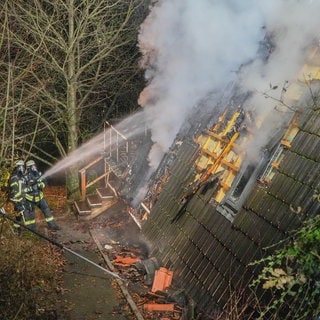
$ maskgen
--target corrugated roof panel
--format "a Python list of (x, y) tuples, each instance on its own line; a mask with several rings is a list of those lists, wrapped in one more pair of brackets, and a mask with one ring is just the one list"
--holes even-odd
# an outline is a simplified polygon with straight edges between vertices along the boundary
[(214, 214), (213, 216), (214, 209), (209, 205), (207, 205), (204, 209), (198, 212), (197, 213), (197, 220), (198, 222), (206, 227), (206, 229), (210, 231), (210, 227), (209, 224), (211, 224), (213, 219), (214, 219)]
[(292, 197), (288, 197), (288, 201), (290, 201), (290, 210), (297, 214), (305, 214), (308, 207), (308, 200), (314, 199), (313, 198), (313, 197), (315, 190), (311, 189), (308, 185), (303, 185), (303, 187), (299, 190), (297, 190), (296, 194), (292, 194)]
[(162, 189), (159, 196), (158, 197), (156, 202), (154, 203), (153, 208), (156, 208), (159, 203), (163, 204), (164, 203), (169, 202), (170, 199), (171, 201), (170, 196), (173, 200), (179, 193), (181, 188), (180, 187), (180, 181), (175, 177), (171, 177), (170, 176), (169, 181)]
[(229, 251), (232, 246), (234, 240), (233, 239), (234, 235), (234, 231), (231, 227), (231, 223), (229, 227), (229, 224), (226, 228), (222, 229), (219, 229), (212, 231), (217, 239), (219, 239), (222, 244), (224, 245)]
[(240, 232), (234, 232), (233, 236), (231, 237), (230, 248), (232, 254), (236, 256), (242, 264), (246, 264), (247, 263), (257, 256), (257, 252), (255, 251), (260, 251), (259, 247), (243, 234)]
[(315, 134), (319, 136), (320, 136), (320, 110), (318, 109), (317, 111), (313, 110), (311, 108), (308, 110), (306, 110), (304, 114), (300, 117), (299, 121), (299, 125), (302, 130)]
[(281, 194), (282, 194), (286, 184), (288, 183), (288, 179), (286, 175), (280, 174), (277, 172), (272, 179), (269, 185), (268, 186), (268, 192), (269, 192), (275, 196), (277, 198), (283, 199), (282, 198)]
[(310, 207), (309, 206), (308, 215), (310, 217), (314, 217), (320, 214), (320, 199), (318, 200), (314, 200)]
[(208, 312), (210, 312), (209, 309), (210, 308), (218, 309), (216, 302), (213, 301), (210, 296), (206, 290), (206, 288), (202, 288), (202, 292), (201, 298), (199, 295), (199, 302), (198, 307), (199, 305), (200, 310), (208, 310)]
[[(182, 181), (180, 177), (174, 174), (170, 176), (168, 184), (163, 188), (164, 191), (168, 193), (172, 196), (178, 198), (180, 197), (183, 191), (184, 181)], [(161, 197), (162, 199), (162, 192), (161, 192), (158, 200), (160, 200)]]
[(198, 199), (194, 198), (187, 204), (186, 211), (188, 215), (189, 215), (191, 219), (196, 220), (197, 220), (198, 213), (199, 215), (205, 208), (205, 203), (202, 203), (204, 202)]
[(222, 306), (225, 302), (227, 299), (229, 294), (228, 290), (230, 290), (229, 283), (223, 278), (221, 274), (218, 274), (216, 278), (214, 279), (213, 280), (209, 288), (210, 291), (213, 291), (212, 295), (211, 295), (214, 300), (217, 301), (218, 304)]
[(197, 212), (193, 211), (192, 213), (195, 218), (197, 219), (198, 223), (203, 224), (203, 221), (207, 219), (208, 217), (212, 216), (213, 208), (211, 205), (207, 204), (205, 205), (202, 201), (202, 204), (205, 206), (199, 206)]
[(192, 168), (192, 166), (190, 166), (190, 164), (183, 162), (181, 162), (179, 166), (176, 167), (171, 169), (170, 172), (171, 176), (173, 176), (177, 178), (177, 180), (181, 181), (185, 187), (187, 181), (188, 182), (193, 178), (194, 172)]
[(214, 269), (211, 264), (211, 268), (209, 267), (206, 272), (207, 272), (204, 278), (203, 285), (207, 287), (209, 291), (211, 291), (210, 288), (214, 280), (218, 275), (219, 277), (219, 272), (215, 269)]
[(211, 261), (208, 261), (207, 265), (204, 268), (201, 275), (201, 280), (202, 282), (205, 287), (208, 287), (210, 283), (211, 283), (213, 279), (218, 273), (218, 272), (215, 268)]
[(249, 199), (245, 206), (248, 209), (259, 213), (265, 220), (270, 221), (270, 224), (282, 230), (287, 230), (289, 222), (293, 219), (298, 223), (300, 218), (292, 212), (287, 204), (281, 200), (276, 198), (272, 195), (261, 189), (256, 189), (253, 194), (253, 197)]
[(169, 177), (169, 182), (166, 184), (164, 186), (161, 191), (160, 195), (158, 197), (157, 202), (162, 199), (164, 195), (162, 194), (165, 192), (170, 194), (175, 195), (179, 194), (181, 182), (176, 176), (172, 175)]
[(164, 234), (165, 233), (170, 232), (168, 236), (166, 237), (165, 242), (167, 242), (173, 237), (171, 234), (172, 231), (174, 231), (173, 227), (168, 222), (170, 218), (168, 215), (168, 212), (162, 208), (161, 207), (161, 212), (158, 217), (159, 218), (155, 220), (155, 224), (156, 223), (158, 228), (162, 230)]
[(212, 216), (212, 222), (211, 231), (215, 236), (219, 238), (221, 236), (230, 233), (228, 232), (232, 232), (231, 227), (232, 226), (231, 222), (222, 215), (216, 211), (215, 210)]
[(161, 223), (166, 222), (166, 219), (163, 218), (168, 215), (169, 215), (171, 210), (173, 210), (173, 208), (178, 207), (178, 206), (174, 200), (176, 199), (170, 195), (172, 194), (170, 194), (165, 191), (163, 193), (163, 200), (167, 200), (165, 201), (159, 201), (154, 205), (153, 209), (155, 213), (152, 217), (149, 218), (153, 219)]
[[(310, 191), (310, 187), (281, 173), (277, 173), (274, 177), (267, 191), (274, 195), (278, 198), (286, 202), (290, 206), (295, 206), (293, 207), (303, 206), (302, 202), (301, 197), (302, 196), (308, 195)], [(278, 187), (281, 186), (281, 188)]]
[(228, 253), (221, 243), (217, 242), (214, 247), (212, 247), (210, 251), (207, 254), (208, 258), (211, 260), (218, 270), (219, 270), (219, 261), (221, 261), (221, 255), (223, 256), (222, 260)]
[(184, 141), (180, 148), (179, 155), (178, 153), (177, 159), (179, 162), (184, 163), (190, 167), (193, 165), (197, 157), (199, 151), (199, 147), (198, 144), (197, 144), (192, 141), (187, 140), (185, 141)]
[[(304, 197), (310, 193), (310, 187), (281, 173), (277, 172), (271, 182), (269, 187), (268, 192), (274, 195), (276, 198), (281, 199), (286, 202), (289, 206), (298, 207), (303, 207), (303, 201), (306, 198)], [(301, 196), (305, 198), (302, 199)]]
[(203, 281), (204, 281), (205, 277), (204, 273), (205, 271), (206, 266), (208, 263), (208, 258), (202, 254), (201, 255), (202, 259), (201, 260), (198, 264), (194, 266), (194, 271), (197, 277)]
[(238, 269), (241, 264), (237, 258), (235, 257), (233, 253), (225, 249), (224, 248), (223, 254), (222, 254), (216, 258), (215, 262), (215, 266), (228, 282), (230, 276), (234, 271)]
[(265, 200), (265, 198), (270, 196), (265, 188), (255, 188), (251, 193), (244, 205), (245, 207), (250, 209), (250, 208), (254, 211), (260, 210), (263, 206), (264, 208), (263, 204)]
[[(208, 243), (204, 244), (206, 240), (212, 242), (214, 247), (221, 247), (221, 250), (218, 252), (216, 251), (210, 255), (209, 253), (207, 254), (212, 261), (216, 264), (217, 259), (219, 259), (222, 252), (228, 252), (226, 253), (232, 252), (228, 246), (232, 241), (232, 233), (234, 232), (231, 228), (231, 223), (219, 214), (215, 214), (210, 217), (212, 221), (211, 229), (210, 231), (195, 221), (193, 225), (195, 232), (192, 234), (190, 234), (190, 237), (195, 239), (197, 246), (202, 246), (208, 247), (209, 245)], [(220, 244), (214, 244), (217, 240)], [(241, 256), (238, 260), (240, 261)]]
[(185, 260), (187, 265), (191, 268), (191, 267), (196, 259), (198, 258), (200, 252), (195, 248), (192, 245), (192, 243), (188, 242), (187, 241), (184, 245), (186, 249), (186, 253), (183, 255), (183, 259)]
[(211, 214), (211, 216), (206, 226), (208, 227), (212, 234), (213, 234), (216, 238), (218, 234), (228, 232), (228, 230), (230, 230), (231, 225), (230, 221), (225, 218), (224, 216), (219, 213), (218, 213), (215, 211), (214, 210)]
[[(149, 236), (154, 235), (155, 235), (156, 232), (163, 232), (158, 226), (158, 225), (155, 221), (151, 221), (151, 219), (150, 219), (148, 224), (144, 229), (144, 233)], [(152, 237), (152, 241), (154, 238), (156, 237)]]
[(295, 179), (300, 181), (311, 186), (312, 186), (316, 180), (317, 182), (320, 178), (320, 163), (314, 161), (298, 154), (288, 150), (285, 157), (280, 164), (280, 171), (294, 178)]
[[(231, 277), (230, 282), (231, 287), (230, 290), (233, 289), (239, 290), (238, 291), (238, 292), (248, 286), (248, 285), (251, 281), (253, 277), (253, 273), (251, 272), (246, 272), (248, 271), (247, 267), (240, 265), (236, 267), (238, 268), (233, 270), (232, 269), (232, 273), (230, 273)], [(244, 276), (245, 274), (245, 278)]]
[(196, 245), (200, 248), (202, 248), (205, 242), (209, 235), (209, 233), (207, 229), (206, 229), (201, 225), (197, 223), (197, 227), (195, 228), (195, 232), (192, 236), (195, 240)]
[(188, 283), (189, 283), (194, 276), (194, 274), (192, 270), (186, 266), (185, 266), (182, 271), (182, 275), (183, 277), (185, 282)]
[[(204, 255), (208, 257), (209, 260), (211, 260), (210, 257), (214, 255), (215, 250), (219, 250), (220, 249), (216, 248), (220, 246), (219, 241), (210, 235), (209, 234), (207, 241), (205, 242), (205, 246), (202, 251)], [(212, 263), (214, 263), (213, 261)]]
[(319, 136), (305, 132), (301, 131), (299, 131), (295, 139), (293, 140), (291, 150), (306, 157), (318, 162), (320, 161), (320, 141)]
[(282, 233), (277, 229), (272, 226), (265, 220), (259, 217), (252, 212), (243, 210), (237, 219), (234, 220), (234, 226), (238, 229), (245, 233), (251, 239), (257, 244), (262, 247), (266, 247), (275, 242), (278, 242), (281, 238)]
[(203, 270), (198, 269), (202, 264), (203, 260), (204, 261), (208, 262), (207, 261), (206, 257), (198, 251), (198, 255), (197, 256), (194, 260), (190, 265), (190, 266), (193, 270), (195, 274), (195, 277), (201, 281), (200, 276)]

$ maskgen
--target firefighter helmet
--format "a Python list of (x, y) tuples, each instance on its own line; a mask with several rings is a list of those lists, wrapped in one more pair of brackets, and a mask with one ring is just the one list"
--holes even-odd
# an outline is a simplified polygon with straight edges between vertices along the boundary
[(15, 167), (24, 166), (24, 164), (25, 164), (23, 160), (17, 160), (15, 164)]
[(35, 166), (35, 164), (34, 160), (30, 160), (26, 162), (26, 166), (27, 168), (30, 167)]
[(16, 160), (15, 167), (15, 171), (18, 173), (24, 174), (25, 169), (24, 164), (25, 164), (23, 160), (18, 160), (17, 162)]

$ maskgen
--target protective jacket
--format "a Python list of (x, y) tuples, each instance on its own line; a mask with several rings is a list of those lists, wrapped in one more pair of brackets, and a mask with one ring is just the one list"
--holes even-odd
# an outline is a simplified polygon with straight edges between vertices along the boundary
[(28, 210), (30, 223), (32, 222), (34, 227), (35, 212), (35, 208), (38, 207), (43, 213), (45, 217), (45, 220), (47, 224), (49, 229), (54, 230), (58, 230), (61, 228), (54, 222), (54, 218), (50, 208), (44, 196), (43, 191), (46, 185), (44, 181), (41, 178), (41, 174), (36, 168), (33, 164), (28, 166), (28, 161), (27, 163), (27, 170), (26, 175), (27, 187), (25, 197)]
[(23, 211), (25, 206), (25, 198), (26, 184), (26, 180), (22, 172), (18, 171), (14, 171), (11, 176), (9, 182), (9, 194), (10, 200), (14, 205), (14, 210), (18, 212)]
[(26, 177), (27, 189), (25, 196), (26, 200), (36, 203), (40, 202), (44, 197), (43, 190), (46, 186), (45, 182), (41, 180), (41, 175), (42, 174), (37, 171), (31, 171), (31, 170), (27, 172)]
[(14, 223), (14, 227), (18, 235), (22, 232), (19, 224), (25, 223), (25, 217), (27, 216), (28, 210), (26, 203), (25, 197), (26, 185), (26, 180), (22, 169), (21, 168), (23, 162), (16, 167), (11, 176), (8, 183), (9, 187), (9, 200), (13, 203), (15, 214), (15, 219), (18, 223)]

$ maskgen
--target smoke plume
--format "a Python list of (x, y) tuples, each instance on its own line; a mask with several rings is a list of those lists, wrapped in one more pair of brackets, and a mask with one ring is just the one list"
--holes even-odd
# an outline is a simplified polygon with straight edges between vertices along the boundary
[[(263, 119), (273, 116), (279, 117), (278, 112), (273, 112), (275, 105), (274, 99), (267, 99), (264, 93), (272, 87), (272, 96), (279, 97), (283, 94), (283, 86), (295, 81), (295, 77), (310, 52), (309, 47), (319, 40), (320, 20), (317, 13), (320, 13), (320, 0), (298, 0), (159, 0), (154, 3), (147, 18), (141, 26), (139, 38), (139, 47), (143, 57), (141, 64), (145, 71), (145, 76), (148, 84), (140, 96), (139, 103), (144, 109), (148, 123), (152, 131), (153, 147), (149, 156), (151, 167), (156, 167), (163, 154), (168, 150), (176, 135), (193, 108), (212, 91), (222, 91), (226, 85), (235, 81), (240, 82), (243, 91), (250, 91), (254, 94), (246, 109), (252, 108), (257, 116)], [(266, 37), (270, 40), (270, 47), (265, 47), (265, 52), (260, 52)], [(256, 140), (268, 138), (269, 132), (260, 132)], [(267, 129), (273, 131), (272, 124)], [(277, 122), (272, 119), (271, 123)]]

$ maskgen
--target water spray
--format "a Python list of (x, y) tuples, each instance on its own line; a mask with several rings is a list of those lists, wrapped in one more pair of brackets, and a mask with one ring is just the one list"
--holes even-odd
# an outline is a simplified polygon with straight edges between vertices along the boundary
[[(42, 176), (44, 178), (48, 177), (72, 167), (81, 161), (84, 161), (95, 156), (100, 155), (106, 150), (111, 148), (114, 144), (118, 144), (119, 140), (112, 143), (106, 139), (111, 133), (111, 129), (109, 128), (106, 130), (98, 134), (91, 139), (80, 146), (75, 150), (52, 166), (50, 169), (45, 172)], [(142, 112), (138, 112), (124, 119), (114, 126), (121, 133), (128, 139), (135, 137), (142, 133), (146, 130), (147, 121), (145, 114)]]
[(3, 207), (0, 208), (0, 213), (2, 217), (13, 222), (23, 228), (33, 233), (39, 237), (46, 240), (47, 241), (61, 249), (62, 249), (80, 258), (96, 267), (105, 272), (111, 276), (119, 280), (123, 280), (117, 273), (109, 271), (98, 264), (90, 260), (74, 251), (55, 241), (36, 231), (29, 228), (25, 226), (8, 215)]

